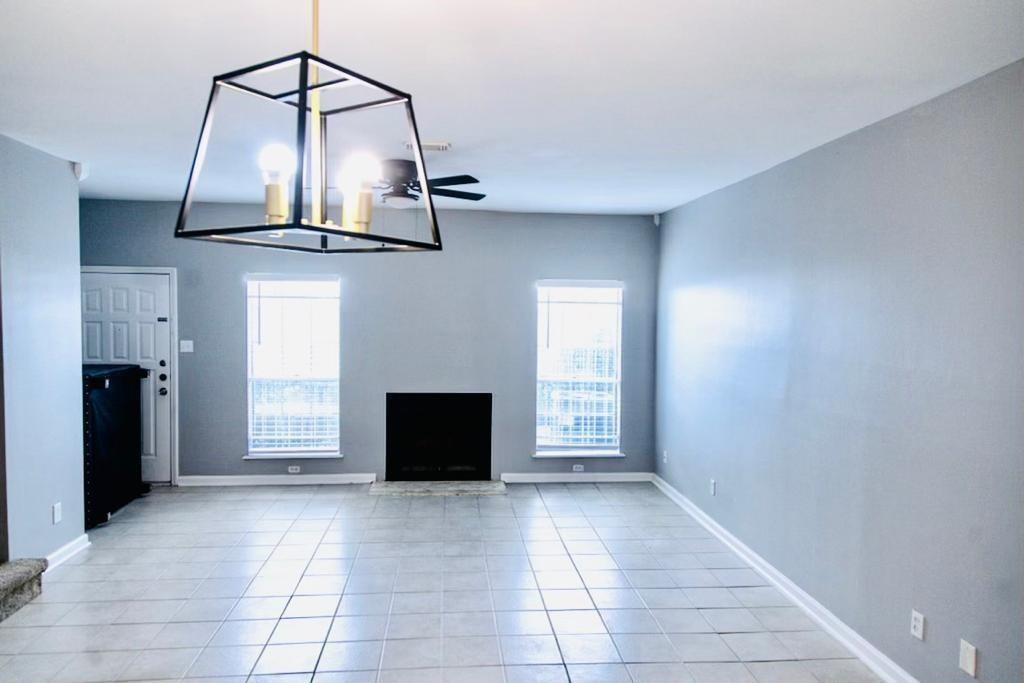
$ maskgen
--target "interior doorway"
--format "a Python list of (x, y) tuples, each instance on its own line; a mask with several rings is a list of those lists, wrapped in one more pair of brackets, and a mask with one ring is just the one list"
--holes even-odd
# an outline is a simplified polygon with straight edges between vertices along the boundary
[(177, 334), (176, 269), (141, 267), (82, 267), (82, 354), (84, 363), (121, 364), (136, 364), (149, 372), (141, 383), (142, 421), (142, 477), (145, 482), (176, 484), (178, 468), (177, 440)]

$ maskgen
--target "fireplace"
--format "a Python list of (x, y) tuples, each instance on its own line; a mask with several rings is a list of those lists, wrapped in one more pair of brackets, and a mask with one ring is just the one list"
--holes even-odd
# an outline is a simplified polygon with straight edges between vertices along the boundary
[(387, 393), (386, 398), (386, 479), (390, 481), (469, 480), (490, 480), (492, 395), (488, 393)]

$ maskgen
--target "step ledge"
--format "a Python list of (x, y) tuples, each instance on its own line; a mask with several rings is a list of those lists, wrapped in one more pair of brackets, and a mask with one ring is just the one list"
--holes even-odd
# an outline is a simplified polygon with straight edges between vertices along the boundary
[(13, 560), (0, 565), (0, 595), (5, 595), (22, 586), (26, 583), (38, 577), (46, 570), (48, 563), (46, 559), (25, 558)]

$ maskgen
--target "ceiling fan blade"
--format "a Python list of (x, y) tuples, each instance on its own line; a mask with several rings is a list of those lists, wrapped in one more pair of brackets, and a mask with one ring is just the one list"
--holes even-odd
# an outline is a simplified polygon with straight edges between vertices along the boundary
[(472, 184), (477, 183), (480, 181), (472, 176), (464, 174), (463, 175), (459, 175), (430, 179), (427, 184), (431, 187), (435, 187), (457, 185)]
[(441, 188), (432, 188), (429, 193), (433, 196), (441, 196), (474, 201), (478, 201), (484, 198), (486, 195), (484, 194), (445, 189)]

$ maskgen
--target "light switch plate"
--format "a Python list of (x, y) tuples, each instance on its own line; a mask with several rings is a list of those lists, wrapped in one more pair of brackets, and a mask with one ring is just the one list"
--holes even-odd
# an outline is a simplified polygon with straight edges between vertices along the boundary
[(193, 340), (179, 340), (179, 353), (192, 353), (194, 350), (194, 345)]
[(717, 496), (717, 483), (715, 479), (710, 479), (709, 492), (711, 496)]
[(62, 521), (62, 503), (58, 502), (52, 505), (52, 524), (55, 525)]
[(585, 469), (584, 465), (580, 464), (574, 464), (572, 467), (572, 471), (575, 472), (583, 472)]
[(959, 663), (960, 669), (972, 677), (976, 677), (977, 655), (976, 647), (961, 638), (960, 642)]

